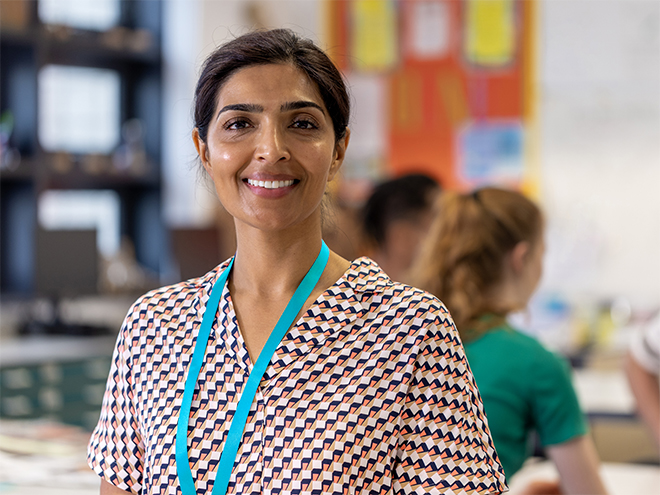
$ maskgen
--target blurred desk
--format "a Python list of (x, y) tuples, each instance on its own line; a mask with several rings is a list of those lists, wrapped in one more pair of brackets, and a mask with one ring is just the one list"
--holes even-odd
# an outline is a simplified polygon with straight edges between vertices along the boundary
[(86, 448), (90, 433), (80, 428), (46, 420), (0, 420), (0, 494), (25, 495), (97, 495), (100, 484), (99, 477), (86, 465)]
[(58, 488), (39, 486), (27, 486), (0, 482), (0, 494), (7, 495), (98, 495), (99, 491), (100, 481), (97, 482), (99, 486), (86, 488)]
[(29, 366), (40, 365), (48, 363), (74, 361), (86, 358), (104, 357), (111, 356), (117, 336), (86, 337), (64, 336), (32, 336), (18, 337), (3, 341), (0, 347), (0, 367), (5, 368), (20, 366)]
[[(660, 495), (660, 467), (635, 464), (611, 463), (604, 463), (601, 468), (603, 480), (610, 495)], [(558, 472), (551, 461), (539, 461), (532, 458), (509, 482), (511, 490), (508, 495), (517, 495), (530, 480), (558, 480)]]
[(635, 415), (635, 402), (623, 370), (601, 370), (588, 368), (574, 370), (574, 384), (583, 410), (589, 415)]
[(658, 450), (650, 435), (650, 431), (635, 414), (635, 401), (623, 370), (619, 369), (607, 370), (586, 368), (574, 370), (574, 382), (580, 403), (589, 420), (592, 437), (602, 462), (623, 463), (658, 463)]

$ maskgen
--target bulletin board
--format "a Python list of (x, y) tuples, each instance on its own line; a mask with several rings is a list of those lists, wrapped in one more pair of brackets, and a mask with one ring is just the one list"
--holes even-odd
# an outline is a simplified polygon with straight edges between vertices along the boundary
[(385, 162), (387, 175), (396, 176), (411, 172), (424, 172), (436, 178), (447, 188), (466, 189), (492, 183), (524, 189), (533, 194), (538, 190), (535, 119), (535, 18), (536, 0), (330, 0), (326, 3), (328, 43), (336, 57), (335, 61), (346, 74), (353, 72), (378, 74), (386, 80), (388, 116)]

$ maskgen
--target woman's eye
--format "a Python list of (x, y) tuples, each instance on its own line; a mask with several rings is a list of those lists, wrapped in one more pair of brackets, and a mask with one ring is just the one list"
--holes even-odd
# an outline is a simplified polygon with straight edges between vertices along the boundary
[(237, 120), (232, 120), (226, 123), (224, 127), (227, 130), (241, 130), (249, 127), (250, 125), (249, 121), (241, 119), (235, 119)]
[(292, 127), (299, 129), (317, 129), (318, 127), (315, 122), (305, 119), (300, 119), (298, 120), (297, 120), (292, 123)]

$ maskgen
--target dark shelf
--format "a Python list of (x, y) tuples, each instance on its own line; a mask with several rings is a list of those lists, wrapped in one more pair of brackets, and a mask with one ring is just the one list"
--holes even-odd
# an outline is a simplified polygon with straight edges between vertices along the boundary
[[(37, 1), (23, 0), (24, 12), (12, 21), (5, 15), (0, 31), (0, 57), (2, 64), (0, 75), (0, 112), (8, 111), (14, 120), (8, 146), (21, 154), (21, 162), (12, 169), (0, 170), (0, 289), (1, 295), (13, 294), (28, 296), (35, 294), (37, 271), (35, 256), (39, 247), (37, 201), (43, 192), (49, 190), (111, 189), (117, 192), (120, 203), (120, 234), (133, 242), (138, 263), (157, 274), (164, 269), (167, 245), (167, 236), (161, 213), (161, 175), (160, 171), (162, 122), (162, 5), (160, 1), (122, 0), (119, 26), (103, 32), (42, 23), (38, 17)], [(48, 152), (41, 147), (38, 134), (39, 102), (39, 73), (43, 67), (51, 64), (115, 70), (120, 79), (119, 122), (123, 124), (135, 118), (143, 124), (142, 142), (146, 165), (140, 169), (119, 170), (113, 166), (111, 155), (81, 155)], [(6, 8), (10, 1), (0, 0), (0, 7)], [(127, 146), (124, 137), (121, 146)]]
[(18, 45), (26, 47), (32, 46), (35, 41), (35, 29), (28, 28), (18, 29), (3, 26), (0, 32), (0, 45)]
[(19, 30), (3, 28), (0, 32), (0, 45), (30, 47), (40, 50), (42, 57), (50, 63), (74, 65), (97, 66), (101, 67), (125, 64), (160, 64), (161, 60), (160, 44), (155, 35), (144, 29), (135, 30), (119, 27), (103, 32), (74, 29), (58, 26), (38, 25)]
[(50, 173), (40, 178), (42, 184), (49, 189), (114, 189), (134, 187), (151, 187), (155, 188), (160, 186), (159, 177), (155, 174), (135, 176), (121, 173), (105, 172), (94, 174), (86, 173), (82, 171), (76, 170), (64, 174), (56, 173)]
[(22, 160), (18, 167), (15, 169), (10, 170), (8, 169), (4, 170), (0, 170), (0, 181), (4, 182), (17, 181), (29, 181), (33, 180), (34, 176), (34, 163), (30, 161)]
[(13, 170), (0, 170), (0, 178), (1, 182), (33, 181), (37, 183), (40, 189), (108, 189), (134, 187), (158, 187), (160, 183), (160, 176), (156, 166), (151, 163), (143, 174), (130, 171), (122, 171), (112, 168), (110, 157), (95, 158), (101, 169), (91, 172), (83, 170), (85, 157), (74, 157), (65, 171), (57, 171), (53, 165), (57, 159), (55, 154), (43, 154), (41, 159), (30, 158), (21, 160), (19, 166)]

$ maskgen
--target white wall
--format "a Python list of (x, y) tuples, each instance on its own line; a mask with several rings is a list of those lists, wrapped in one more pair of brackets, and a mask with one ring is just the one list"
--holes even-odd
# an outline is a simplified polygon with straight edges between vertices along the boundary
[(629, 0), (545, 0), (541, 6), (540, 78), (541, 154), (543, 200), (549, 222), (548, 255), (544, 288), (566, 294), (572, 299), (594, 300), (624, 296), (635, 306), (660, 306), (660, 3), (654, 0), (641, 1)]
[(186, 0), (165, 0), (164, 5), (164, 30), (163, 45), (164, 67), (164, 138), (163, 142), (164, 212), (166, 223), (171, 227), (199, 226), (208, 225), (213, 219), (214, 205), (212, 196), (199, 179), (197, 170), (196, 155), (191, 136), (193, 126), (192, 117), (192, 109), (194, 90), (199, 70), (198, 55), (201, 51), (202, 39), (200, 27), (203, 17), (201, 2)]

